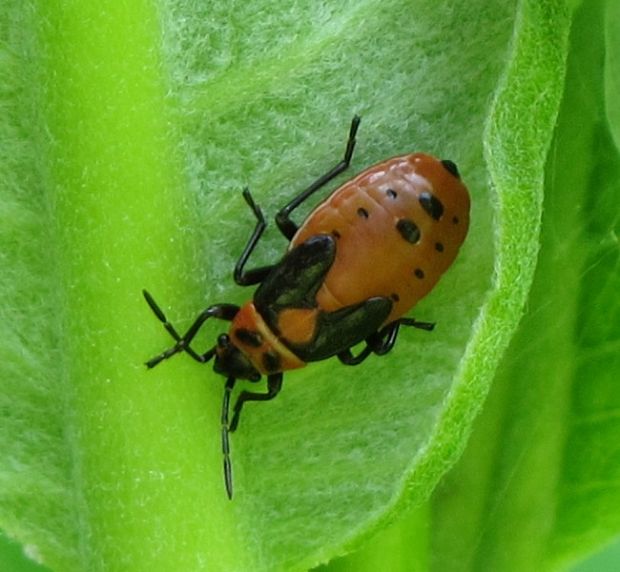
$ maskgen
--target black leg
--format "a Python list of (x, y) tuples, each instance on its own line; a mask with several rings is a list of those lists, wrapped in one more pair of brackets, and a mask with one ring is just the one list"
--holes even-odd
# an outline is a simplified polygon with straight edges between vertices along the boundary
[(199, 354), (192, 349), (189, 344), (198, 332), (200, 328), (207, 319), (213, 317), (224, 320), (231, 321), (235, 316), (239, 310), (238, 306), (230, 304), (222, 304), (214, 305), (208, 308), (201, 313), (187, 331), (184, 336), (180, 336), (174, 327), (170, 323), (161, 309), (147, 291), (143, 289), (143, 294), (147, 302), (154, 313), (177, 343), (172, 347), (151, 359), (146, 362), (148, 368), (154, 367), (164, 360), (179, 352), (184, 351), (188, 353), (192, 358), (201, 363), (206, 363), (215, 355), (215, 348), (212, 348), (203, 354)]
[(290, 240), (298, 230), (298, 226), (290, 219), (290, 214), (315, 192), (349, 167), (352, 157), (356, 141), (355, 137), (361, 120), (359, 116), (355, 115), (351, 123), (349, 135), (343, 160), (329, 171), (314, 182), (306, 189), (298, 195), (279, 211), (276, 216), (276, 222), (280, 230), (285, 237)]
[(358, 365), (364, 361), (372, 352), (372, 347), (367, 344), (365, 348), (356, 356), (353, 355), (351, 348), (337, 354), (338, 359), (345, 365)]
[(400, 324), (428, 331), (432, 331), (435, 327), (435, 323), (426, 322), (422, 322), (418, 321), (413, 318), (401, 318), (398, 320)]
[(398, 334), (400, 326), (404, 325), (430, 331), (434, 330), (434, 323), (420, 322), (412, 318), (401, 318), (391, 323), (386, 326), (374, 337), (369, 338), (369, 344), (376, 355), (384, 355), (390, 351), (394, 347)]
[(232, 420), (229, 426), (229, 432), (234, 432), (238, 426), (240, 414), (244, 403), (248, 401), (267, 401), (273, 399), (280, 391), (282, 386), (283, 374), (281, 373), (277, 373), (275, 374), (269, 375), (267, 381), (268, 389), (267, 393), (259, 393), (246, 391), (242, 391), (236, 401)]
[(223, 460), (224, 477), (227, 494), (229, 499), (232, 499), (233, 494), (232, 465), (230, 457), (229, 434), (229, 411), (230, 397), (235, 384), (236, 379), (230, 376), (226, 382), (223, 396), (221, 416), (221, 433)]
[(390, 351), (394, 346), (397, 338), (400, 325), (400, 320), (397, 320), (386, 326), (380, 331), (369, 339), (369, 346), (376, 355), (384, 355)]
[(272, 266), (261, 267), (247, 271), (244, 268), (249, 258), (266, 228), (266, 223), (260, 207), (255, 203), (248, 188), (243, 190), (243, 196), (255, 215), (257, 220), (256, 225), (235, 267), (233, 276), (235, 281), (238, 285), (245, 286), (261, 283), (271, 270)]
[(366, 339), (366, 347), (355, 357), (350, 349), (340, 352), (337, 356), (342, 363), (346, 365), (358, 365), (364, 361), (372, 352), (379, 356), (384, 355), (390, 351), (394, 347), (398, 334), (400, 326), (404, 325), (430, 331), (434, 330), (434, 323), (420, 322), (412, 318), (401, 318), (384, 327), (383, 329)]
[(399, 322), (398, 320), (385, 327), (381, 330), (370, 336), (366, 340), (366, 347), (355, 357), (350, 348), (336, 355), (342, 363), (346, 365), (359, 365), (370, 355), (374, 353), (378, 355), (383, 355), (392, 349), (395, 343), (399, 327)]

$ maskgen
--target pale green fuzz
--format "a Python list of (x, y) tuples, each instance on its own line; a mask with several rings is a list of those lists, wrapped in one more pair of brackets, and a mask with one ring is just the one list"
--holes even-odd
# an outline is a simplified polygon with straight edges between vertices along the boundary
[[(499, 456), (513, 421), (511, 408), (491, 407), (492, 435), (479, 428), (457, 476), (482, 467), (474, 485), (453, 477), (434, 501), (411, 513), (404, 510), (427, 499), (443, 474), (458, 459), (523, 309), (536, 265), (544, 186), (565, 208), (545, 203), (540, 281), (529, 303), (545, 318), (524, 323), (550, 346), (558, 330), (544, 327), (563, 307), (570, 310), (563, 323), (577, 324), (579, 294), (568, 290), (547, 307), (542, 296), (561, 283), (578, 285), (590, 263), (596, 269), (603, 247), (613, 250), (613, 221), (591, 233), (570, 210), (570, 202), (585, 197), (586, 170), (576, 190), (566, 181), (581, 149), (594, 164), (586, 130), (574, 142), (559, 130), (551, 159), (546, 162), (563, 87), (570, 10), (561, 0), (284, 2), (272, 0), (217, 2), (143, 1), (103, 7), (83, 2), (30, 3), (8, 0), (0, 10), (0, 90), (0, 242), (1, 340), (0, 525), (56, 570), (302, 571), (360, 546), (379, 531), (356, 562), (356, 572), (384, 563), (389, 570), (434, 569), (438, 562), (498, 562), (508, 536), (510, 550), (519, 555), (519, 534), (492, 522), (495, 486), (503, 484)], [(243, 302), (252, 292), (232, 285), (232, 268), (254, 224), (240, 191), (247, 184), (270, 219), (280, 205), (340, 159), (352, 115), (363, 117), (350, 175), (391, 155), (422, 150), (456, 162), (472, 194), (472, 225), (463, 253), (436, 289), (412, 313), (417, 319), (438, 322), (434, 333), (404, 329), (393, 353), (353, 368), (331, 360), (286, 375), (282, 392), (271, 404), (249, 404), (231, 441), (236, 497), (229, 503), (223, 486), (219, 414), (224, 379), (182, 355), (147, 373), (141, 363), (172, 344), (140, 296), (146, 286), (180, 331), (210, 302)], [(555, 378), (541, 412), (563, 411), (562, 423), (551, 416), (555, 439), (544, 442), (549, 475), (539, 499), (543, 507), (560, 497), (568, 508), (575, 465), (562, 464), (562, 444), (584, 456), (586, 447), (570, 424), (570, 392)], [(537, 563), (563, 560), (568, 537), (593, 546), (614, 528), (609, 518), (594, 541), (570, 511), (559, 513), (558, 528), (537, 546)], [(580, 366), (567, 351), (539, 351), (546, 374), (568, 375)], [(271, 226), (253, 261), (257, 266), (278, 260), (287, 244)], [(506, 361), (502, 368), (499, 402), (509, 403), (519, 370), (518, 362)], [(567, 233), (575, 254), (558, 281), (546, 261), (560, 252)], [(533, 426), (540, 404), (525, 386), (517, 413), (525, 409)], [(227, 326), (217, 322), (196, 343), (207, 349)], [(507, 359), (528, 359), (519, 345), (512, 345)], [(408, 513), (401, 529), (384, 526)], [(519, 451), (517, 436), (504, 455)], [(587, 514), (587, 497), (574, 504)], [(527, 489), (526, 475), (511, 485)], [(599, 300), (612, 304), (602, 286)]]

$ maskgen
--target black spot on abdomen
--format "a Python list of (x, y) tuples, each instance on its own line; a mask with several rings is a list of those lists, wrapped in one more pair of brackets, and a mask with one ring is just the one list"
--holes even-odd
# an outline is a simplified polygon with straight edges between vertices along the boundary
[(441, 162), (445, 169), (449, 172), (454, 176), (460, 179), (460, 174), (457, 166), (453, 161), (449, 160), (441, 160)]
[(443, 214), (444, 210), (443, 205), (439, 199), (432, 194), (428, 192), (424, 192), (420, 194), (418, 201), (426, 213), (430, 215), (434, 220), (440, 220)]
[(406, 219), (402, 218), (404, 219), (399, 219), (396, 225), (396, 228), (402, 237), (408, 242), (412, 244), (416, 244), (419, 242), (421, 235), (420, 231), (417, 225), (410, 219)]

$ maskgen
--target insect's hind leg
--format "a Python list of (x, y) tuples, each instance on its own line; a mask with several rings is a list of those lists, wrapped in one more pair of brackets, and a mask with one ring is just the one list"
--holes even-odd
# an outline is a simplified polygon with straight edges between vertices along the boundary
[(434, 328), (434, 323), (422, 322), (416, 320), (412, 318), (400, 318), (386, 326), (382, 329), (366, 339), (366, 346), (356, 357), (349, 348), (337, 354), (338, 359), (345, 365), (360, 365), (367, 357), (373, 353), (380, 356), (384, 355), (393, 349), (398, 335), (400, 326), (403, 325), (425, 330), (431, 332)]
[(365, 348), (356, 356), (354, 356), (350, 348), (341, 352), (337, 354), (338, 359), (345, 365), (358, 365), (362, 363), (372, 352), (372, 347), (367, 344)]
[(365, 340), (366, 345), (360, 353), (355, 356), (350, 348), (337, 354), (338, 359), (345, 365), (359, 365), (373, 353), (379, 355), (383, 355), (392, 349), (396, 340), (400, 324), (398, 320), (386, 326), (381, 330), (374, 333)]
[(432, 331), (435, 325), (434, 323), (422, 322), (418, 321), (413, 318), (401, 318), (391, 323), (386, 326), (378, 333), (376, 338), (369, 340), (369, 346), (376, 355), (384, 355), (390, 351), (394, 347), (399, 331), (400, 326), (403, 325), (425, 330)]
[(352, 120), (344, 156), (342, 160), (329, 171), (315, 181), (307, 188), (294, 198), (277, 213), (276, 218), (277, 226), (285, 237), (290, 240), (298, 230), (298, 226), (290, 218), (291, 213), (314, 193), (349, 167), (353, 154), (356, 142), (356, 136), (361, 119), (359, 116), (355, 115)]
[(265, 266), (249, 270), (245, 270), (245, 266), (262, 235), (267, 225), (261, 209), (255, 202), (247, 186), (243, 192), (243, 197), (252, 210), (257, 220), (256, 225), (235, 267), (233, 276), (235, 281), (238, 285), (245, 286), (257, 284), (263, 281), (271, 270), (272, 266)]

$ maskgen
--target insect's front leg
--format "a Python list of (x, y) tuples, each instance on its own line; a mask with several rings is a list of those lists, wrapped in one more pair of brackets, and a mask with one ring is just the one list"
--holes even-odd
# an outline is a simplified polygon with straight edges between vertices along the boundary
[(148, 368), (154, 367), (161, 362), (182, 351), (188, 353), (192, 358), (201, 363), (206, 363), (215, 355), (215, 346), (203, 354), (201, 354), (192, 349), (190, 345), (191, 342), (207, 319), (213, 317), (229, 321), (233, 320), (239, 310), (238, 306), (230, 304), (220, 304), (211, 306), (201, 313), (183, 336), (180, 336), (175, 328), (167, 319), (164, 313), (159, 306), (148, 292), (144, 289), (143, 294), (149, 306), (170, 334), (177, 342), (175, 345), (147, 361), (146, 364)]
[(275, 398), (280, 391), (282, 386), (283, 377), (283, 373), (275, 373), (267, 377), (267, 393), (261, 393), (245, 391), (241, 392), (235, 404), (233, 416), (228, 429), (229, 432), (234, 432), (237, 428), (242, 408), (245, 402), (250, 401), (267, 401)]

